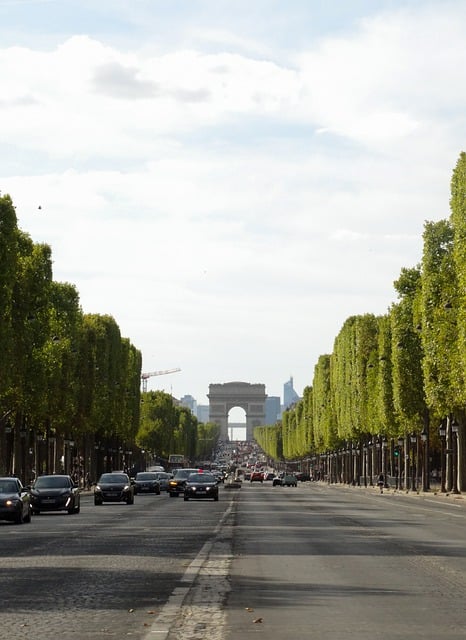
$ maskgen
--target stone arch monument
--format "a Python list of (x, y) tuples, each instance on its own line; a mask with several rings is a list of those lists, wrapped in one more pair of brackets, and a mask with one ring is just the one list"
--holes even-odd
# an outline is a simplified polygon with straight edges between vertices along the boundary
[(220, 438), (224, 440), (228, 440), (228, 415), (230, 410), (235, 407), (240, 407), (246, 412), (246, 440), (253, 440), (253, 427), (264, 425), (266, 416), (265, 405), (267, 397), (264, 384), (254, 384), (242, 382), (231, 382), (222, 384), (210, 384), (208, 397), (209, 399), (209, 420), (221, 426), (220, 434)]

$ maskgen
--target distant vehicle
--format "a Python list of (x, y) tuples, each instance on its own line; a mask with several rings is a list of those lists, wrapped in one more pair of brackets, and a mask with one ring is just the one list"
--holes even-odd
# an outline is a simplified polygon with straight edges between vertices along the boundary
[(184, 455), (180, 454), (170, 454), (168, 460), (167, 470), (173, 472), (178, 469), (186, 467), (186, 460)]
[(203, 473), (193, 473), (187, 478), (184, 490), (184, 501), (188, 501), (190, 499), (211, 499), (217, 502), (219, 497), (218, 480), (213, 474), (201, 472)]
[(250, 477), (250, 481), (251, 483), (257, 481), (263, 483), (264, 477), (262, 472), (260, 471), (252, 471)]
[(31, 521), (31, 513), (30, 496), (26, 489), (18, 478), (12, 477), (2, 477), (0, 480), (0, 520), (5, 520), (14, 522), (18, 524)]
[(67, 511), (69, 514), (80, 513), (80, 490), (69, 475), (42, 475), (37, 478), (30, 489), (30, 496), (31, 500), (32, 514), (37, 514), (47, 511)]
[(161, 492), (162, 491), (168, 491), (168, 487), (169, 481), (173, 478), (173, 474), (166, 472), (156, 472), (157, 479), (159, 483)]
[(134, 480), (134, 494), (145, 493), (153, 493), (159, 496), (161, 491), (157, 472), (138, 472)]
[(176, 471), (176, 472), (171, 480), (169, 480), (168, 489), (168, 493), (170, 497), (177, 497), (179, 494), (184, 493), (185, 484), (187, 479), (191, 474), (200, 472), (198, 468), (184, 468)]
[(125, 502), (129, 505), (134, 504), (134, 488), (127, 473), (115, 472), (102, 474), (94, 488), (94, 505), (101, 505), (105, 502)]
[(282, 486), (288, 486), (297, 487), (298, 480), (294, 474), (286, 474), (282, 479), (282, 483), (281, 481)]
[(149, 472), (164, 472), (165, 470), (165, 468), (163, 466), (159, 465), (153, 465), (155, 466), (151, 466), (146, 470)]

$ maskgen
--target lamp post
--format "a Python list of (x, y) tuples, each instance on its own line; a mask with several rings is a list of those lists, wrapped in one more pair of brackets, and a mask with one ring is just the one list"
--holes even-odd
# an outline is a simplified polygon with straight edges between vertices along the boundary
[(453, 476), (452, 489), (452, 493), (459, 494), (458, 485), (458, 477), (457, 479), (458, 471), (458, 433), (459, 425), (454, 418), (451, 423), (453, 454), (452, 459), (453, 457), (452, 466)]
[(397, 489), (403, 489), (403, 477), (402, 473), (403, 455), (403, 449), (404, 439), (400, 436), (397, 441), (397, 450), (398, 454), (397, 459), (397, 471), (396, 469), (397, 477)]
[(439, 434), (441, 442), (441, 459), (440, 461), (441, 465), (440, 474), (441, 490), (441, 494), (446, 492), (445, 484), (446, 476), (445, 470), (446, 472), (445, 457), (445, 450), (446, 428), (444, 422), (442, 422), (439, 427)]
[(415, 446), (417, 442), (417, 437), (415, 433), (412, 433), (410, 436), (411, 451), (412, 473), (412, 490), (416, 492), (416, 453)]
[(423, 492), (427, 492), (429, 489), (429, 481), (428, 458), (428, 450), (427, 445), (428, 435), (426, 427), (424, 427), (421, 433), (422, 451), (423, 456), (422, 465), (422, 488)]

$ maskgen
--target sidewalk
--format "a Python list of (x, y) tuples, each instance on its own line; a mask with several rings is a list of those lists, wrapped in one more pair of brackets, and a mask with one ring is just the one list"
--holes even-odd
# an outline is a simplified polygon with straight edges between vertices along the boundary
[[(436, 486), (428, 491), (405, 489), (398, 489), (390, 486), (384, 487), (382, 495), (397, 496), (407, 496), (420, 499), (432, 499), (440, 501), (453, 501), (459, 505), (466, 507), (466, 494), (458, 493), (454, 493), (450, 491), (445, 492), (441, 492), (440, 486)], [(380, 494), (380, 489), (374, 484), (373, 486), (355, 485), (340, 483), (330, 483), (323, 481), (318, 481), (318, 483), (331, 487), (342, 488), (353, 491), (361, 491), (368, 492), (372, 494)], [(313, 482), (305, 483), (312, 486)]]

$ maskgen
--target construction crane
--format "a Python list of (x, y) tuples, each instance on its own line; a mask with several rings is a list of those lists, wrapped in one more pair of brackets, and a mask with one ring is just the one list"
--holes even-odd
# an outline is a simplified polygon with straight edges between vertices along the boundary
[(173, 368), (171, 369), (158, 371), (142, 373), (141, 375), (142, 385), (142, 390), (143, 392), (147, 392), (147, 380), (151, 377), (155, 376), (164, 375), (181, 371), (181, 369), (179, 368)]

